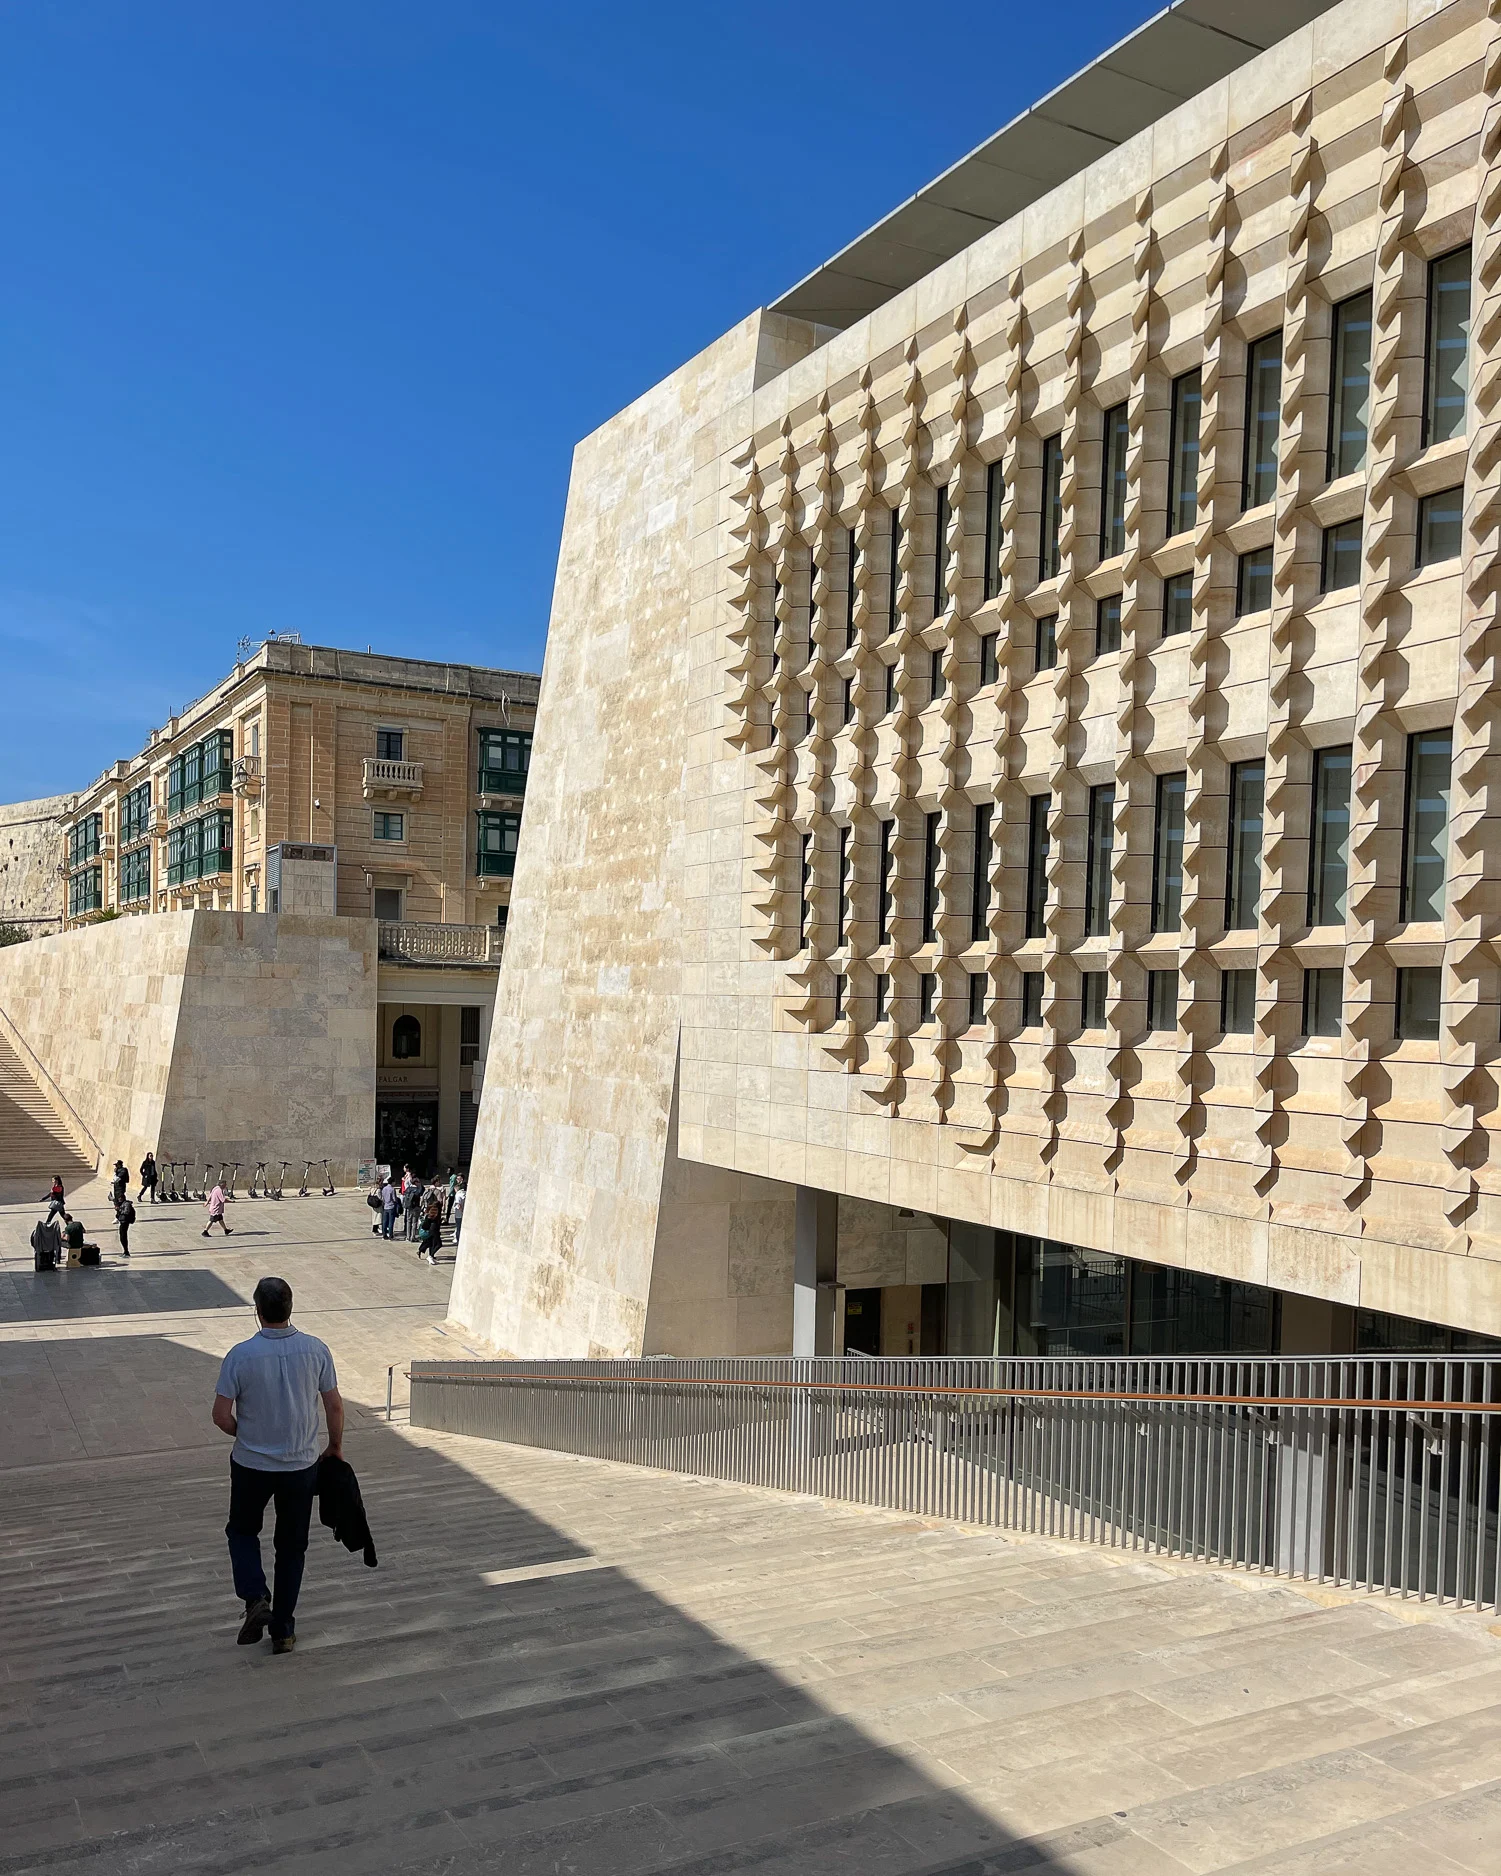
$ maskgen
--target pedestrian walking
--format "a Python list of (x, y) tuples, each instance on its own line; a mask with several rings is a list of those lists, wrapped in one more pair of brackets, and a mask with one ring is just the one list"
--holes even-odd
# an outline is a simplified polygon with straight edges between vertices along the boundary
[(458, 1175), (455, 1169), (450, 1169), (447, 1181), (444, 1211), (444, 1222), (448, 1222), (451, 1218), (455, 1195), (457, 1187)]
[(419, 1257), (424, 1257), (430, 1265), (436, 1265), (438, 1251), (441, 1247), (442, 1237), (443, 1189), (435, 1185), (427, 1188), (422, 1207), (422, 1214), (418, 1237)]
[(225, 1224), (224, 1215), (226, 1199), (222, 1184), (216, 1179), (207, 1201), (208, 1223), (201, 1234), (208, 1238), (213, 1224), (217, 1222), (225, 1235), (232, 1235), (232, 1229)]
[(129, 1179), (128, 1171), (123, 1162), (117, 1159), (114, 1165), (110, 1192), (112, 1205), (117, 1209), (126, 1197)]
[(456, 1250), (459, 1243), (466, 1197), (466, 1187), (464, 1179), (460, 1175), (454, 1198), (452, 1218), (453, 1232), (453, 1242)]
[(129, 1247), (129, 1230), (136, 1220), (136, 1210), (126, 1193), (116, 1209), (117, 1231), (123, 1255), (128, 1259), (131, 1255)]
[(417, 1239), (420, 1220), (420, 1210), (425, 1188), (419, 1175), (408, 1169), (402, 1196), (404, 1219), (404, 1236), (409, 1243)]
[(68, 1215), (66, 1211), (64, 1186), (60, 1177), (54, 1173), (47, 1197), (48, 1209), (44, 1222), (50, 1224), (53, 1219), (60, 1214), (66, 1220)]
[(157, 1202), (156, 1190), (158, 1182), (158, 1174), (154, 1154), (148, 1150), (140, 1166), (141, 1189), (139, 1202), (145, 1202), (149, 1192), (151, 1204)]
[[(235, 1590), (246, 1611), (236, 1639), (241, 1646), (258, 1643), (269, 1626), (274, 1654), (290, 1653), (295, 1645), (295, 1612), (303, 1575), (318, 1472), (318, 1402), (321, 1397), (328, 1431), (324, 1458), (341, 1459), (344, 1412), (331, 1353), (321, 1340), (297, 1330), (291, 1323), (293, 1292), (283, 1278), (265, 1277), (252, 1292), (259, 1330), (229, 1351), (221, 1367), (212, 1412), (213, 1424), (236, 1441), (230, 1459), (230, 1504), (226, 1532)], [(265, 1507), (275, 1502), (275, 1592), (268, 1594), (260, 1543)]]
[(381, 1215), (381, 1236), (388, 1241), (393, 1238), (395, 1218), (400, 1207), (399, 1195), (388, 1175), (380, 1187)]

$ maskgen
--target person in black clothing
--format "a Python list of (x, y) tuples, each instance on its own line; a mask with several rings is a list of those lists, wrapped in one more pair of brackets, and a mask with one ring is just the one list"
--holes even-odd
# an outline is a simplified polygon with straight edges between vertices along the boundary
[(117, 1210), (126, 1197), (128, 1186), (128, 1171), (123, 1162), (117, 1159), (114, 1166), (111, 1187), (111, 1203)]
[(129, 1230), (136, 1220), (135, 1208), (126, 1194), (122, 1199), (116, 1209), (118, 1235), (123, 1255), (128, 1259), (131, 1255), (129, 1247)]
[(144, 1202), (149, 1191), (152, 1204), (156, 1203), (156, 1190), (158, 1182), (157, 1168), (153, 1153), (148, 1151), (140, 1166), (141, 1190), (140, 1201)]

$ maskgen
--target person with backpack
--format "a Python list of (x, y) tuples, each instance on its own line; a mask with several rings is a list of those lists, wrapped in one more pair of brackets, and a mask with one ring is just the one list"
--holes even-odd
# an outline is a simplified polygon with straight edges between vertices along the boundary
[(421, 1221), (418, 1234), (418, 1255), (432, 1265), (437, 1265), (437, 1251), (441, 1248), (443, 1208), (443, 1189), (435, 1184), (426, 1188), (421, 1210)]
[(129, 1230), (136, 1220), (135, 1208), (126, 1192), (116, 1206), (117, 1231), (123, 1255), (128, 1259), (131, 1255), (129, 1247)]
[(140, 1202), (145, 1202), (148, 1191), (153, 1204), (157, 1202), (156, 1190), (158, 1182), (158, 1174), (154, 1154), (148, 1150), (139, 1168), (141, 1181)]
[(403, 1184), (402, 1199), (404, 1218), (404, 1236), (407, 1242), (415, 1241), (419, 1234), (422, 1200), (426, 1188), (419, 1174), (409, 1167)]
[(125, 1198), (128, 1190), (128, 1171), (123, 1162), (117, 1159), (114, 1166), (110, 1190), (111, 1203), (117, 1210)]

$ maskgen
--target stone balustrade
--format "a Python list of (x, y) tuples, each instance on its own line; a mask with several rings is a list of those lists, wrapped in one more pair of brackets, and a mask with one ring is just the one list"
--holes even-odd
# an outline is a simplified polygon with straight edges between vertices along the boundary
[(503, 931), (496, 925), (381, 921), (379, 937), (379, 956), (389, 961), (423, 965), (467, 965), (498, 966), (502, 955)]

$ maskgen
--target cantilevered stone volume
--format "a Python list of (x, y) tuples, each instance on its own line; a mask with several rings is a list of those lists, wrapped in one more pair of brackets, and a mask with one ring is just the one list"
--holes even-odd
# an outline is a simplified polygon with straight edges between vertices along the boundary
[(1495, 604), (1501, 504), (1501, 0), (1226, 8), (1173, 6), (767, 310), (758, 312), (578, 446), (569, 496), (527, 811), (453, 1309), (488, 1343), (521, 1354), (1184, 1352), (1478, 1347), (1501, 1332), (1501, 1199), (1495, 1167), (1498, 1038)]

